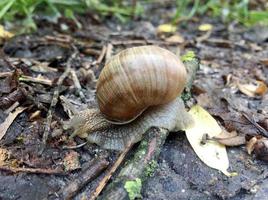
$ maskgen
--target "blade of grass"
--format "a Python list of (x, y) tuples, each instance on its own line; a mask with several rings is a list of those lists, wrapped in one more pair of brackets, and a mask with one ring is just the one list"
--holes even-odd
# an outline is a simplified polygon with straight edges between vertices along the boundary
[(8, 2), (1, 10), (0, 13), (0, 20), (10, 8), (16, 0), (15, 0), (8, 1), (10, 2), (6, 1), (7, 2)]

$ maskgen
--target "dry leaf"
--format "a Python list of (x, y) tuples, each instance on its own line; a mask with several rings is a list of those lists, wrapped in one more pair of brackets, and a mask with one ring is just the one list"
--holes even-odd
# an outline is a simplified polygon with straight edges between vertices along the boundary
[(213, 25), (209, 24), (201, 24), (198, 28), (199, 31), (209, 31), (213, 29)]
[(234, 174), (229, 173), (227, 170), (229, 166), (229, 162), (225, 146), (220, 144), (216, 141), (209, 141), (204, 144), (201, 144), (202, 140), (204, 134), (207, 134), (210, 138), (219, 136), (222, 132), (221, 128), (210, 114), (198, 105), (192, 107), (189, 113), (194, 119), (194, 125), (185, 129), (187, 138), (195, 152), (202, 161), (208, 166), (212, 168), (217, 169), (221, 171), (227, 176), (231, 176)]
[(266, 66), (268, 66), (268, 58), (264, 59), (261, 59), (260, 62)]
[(183, 43), (185, 41), (183, 37), (184, 36), (178, 35), (180, 34), (176, 34), (172, 36), (167, 38), (165, 41), (167, 42), (174, 43)]
[(76, 169), (80, 169), (81, 167), (79, 160), (79, 155), (78, 153), (74, 151), (71, 151), (64, 157), (63, 164), (65, 168), (65, 171), (72, 171)]
[(157, 32), (160, 33), (174, 33), (176, 30), (177, 29), (176, 26), (175, 26), (171, 24), (161, 24), (163, 25), (159, 25), (157, 28)]
[(246, 146), (247, 152), (250, 156), (253, 151), (255, 147), (255, 145), (257, 142), (257, 138), (256, 137), (252, 137), (247, 143)]
[(8, 116), (2, 124), (0, 124), (0, 141), (3, 138), (6, 133), (6, 131), (7, 131), (9, 127), (18, 115), (26, 109), (26, 107), (18, 107), (14, 112), (9, 114)]
[(256, 157), (257, 158), (261, 160), (268, 161), (268, 139), (265, 137), (263, 137), (258, 135), (253, 137), (247, 142), (246, 148), (249, 155), (250, 154), (251, 154), (253, 151)]
[(10, 32), (6, 31), (2, 25), (0, 25), (0, 38), (7, 39), (8, 39), (14, 36), (14, 34)]
[(224, 138), (221, 139), (217, 138), (214, 137), (215, 140), (221, 144), (222, 144), (226, 146), (238, 146), (242, 145), (246, 143), (245, 137), (243, 136), (234, 136), (236, 137)]
[(236, 131), (233, 131), (229, 132), (224, 130), (222, 130), (220, 134), (214, 137), (216, 139), (226, 139), (230, 138), (235, 137), (238, 135)]
[(243, 93), (250, 97), (255, 97), (256, 95), (263, 96), (267, 91), (268, 90), (266, 84), (264, 82), (260, 81), (256, 81), (256, 84), (240, 84), (238, 81), (237, 85), (238, 89)]
[(227, 132), (229, 131), (222, 130), (221, 134), (217, 136), (212, 138), (213, 139), (220, 143), (221, 144), (225, 145), (226, 146), (239, 146), (245, 144), (246, 142), (245, 136), (238, 136), (237, 132), (235, 131)]
[(261, 81), (257, 81), (258, 85), (257, 89), (255, 91), (256, 94), (262, 96), (264, 96), (268, 89), (265, 83)]
[(11, 153), (7, 150), (2, 148), (0, 148), (0, 166), (2, 166), (6, 164), (6, 160), (9, 158), (10, 154)]

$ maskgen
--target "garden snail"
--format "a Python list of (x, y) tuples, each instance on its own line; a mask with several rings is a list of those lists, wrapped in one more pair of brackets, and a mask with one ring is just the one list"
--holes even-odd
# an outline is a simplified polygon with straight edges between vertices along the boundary
[(73, 127), (75, 130), (74, 134), (82, 137), (86, 137), (89, 141), (97, 144), (107, 149), (114, 149), (121, 150), (130, 142), (136, 142), (140, 140), (143, 134), (151, 127), (160, 127), (165, 128), (171, 131), (181, 130), (187, 126), (191, 121), (189, 114), (185, 110), (183, 102), (179, 97), (186, 84), (187, 76), (185, 67), (178, 57), (169, 51), (159, 47), (153, 46), (141, 46), (127, 49), (114, 56), (107, 62), (100, 75), (97, 84), (96, 96), (98, 101), (99, 109), (90, 109), (81, 112), (74, 116), (70, 121), (65, 124), (67, 128)]

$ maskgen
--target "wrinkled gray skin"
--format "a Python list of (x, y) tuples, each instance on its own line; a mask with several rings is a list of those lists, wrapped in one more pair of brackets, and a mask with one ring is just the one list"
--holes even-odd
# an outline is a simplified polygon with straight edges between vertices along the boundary
[(183, 101), (178, 97), (170, 103), (164, 105), (156, 106), (148, 108), (142, 115), (132, 122), (128, 124), (120, 125), (114, 125), (104, 119), (97, 109), (89, 109), (81, 112), (76, 115), (66, 123), (64, 128), (74, 128), (74, 135), (78, 135), (81, 137), (87, 137), (88, 142), (94, 143), (106, 149), (122, 150), (130, 143), (135, 143), (141, 140), (143, 135), (149, 128), (154, 127), (159, 127), (167, 129), (170, 131), (176, 131), (185, 129), (189, 125), (191, 124), (192, 120), (189, 114), (186, 112)]

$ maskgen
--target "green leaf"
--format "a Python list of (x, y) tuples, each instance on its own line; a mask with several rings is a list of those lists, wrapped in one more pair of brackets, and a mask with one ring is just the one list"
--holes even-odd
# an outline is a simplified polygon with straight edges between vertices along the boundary
[(12, 0), (10, 1), (9, 2), (7, 1), (5, 2), (8, 2), (1, 10), (0, 13), (0, 20), (11, 7), (16, 0)]
[(268, 11), (250, 11), (249, 14), (249, 23), (251, 24), (255, 24), (259, 22), (261, 22), (268, 23)]

